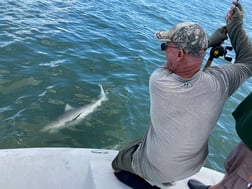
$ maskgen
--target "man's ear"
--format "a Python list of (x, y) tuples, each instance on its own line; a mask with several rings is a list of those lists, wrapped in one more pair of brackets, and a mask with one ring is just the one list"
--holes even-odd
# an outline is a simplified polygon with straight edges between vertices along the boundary
[(181, 51), (178, 52), (178, 57), (181, 57)]
[(184, 54), (184, 51), (182, 49), (178, 51), (177, 57), (181, 58)]

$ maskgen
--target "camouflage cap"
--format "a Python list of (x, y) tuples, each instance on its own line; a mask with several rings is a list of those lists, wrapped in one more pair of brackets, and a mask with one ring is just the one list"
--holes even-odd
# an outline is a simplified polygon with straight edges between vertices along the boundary
[(206, 32), (196, 23), (192, 22), (184, 22), (178, 24), (168, 31), (160, 31), (155, 33), (155, 37), (159, 40), (164, 42), (168, 42), (170, 41), (174, 43), (177, 47), (182, 49), (185, 53), (199, 57), (203, 57), (205, 54), (205, 52), (201, 50), (206, 50), (208, 46), (208, 40)]
[(246, 97), (239, 105), (233, 113), (233, 117), (235, 118), (236, 124), (236, 130), (238, 135), (243, 142), (244, 143), (246, 144), (248, 148), (252, 151), (252, 93)]

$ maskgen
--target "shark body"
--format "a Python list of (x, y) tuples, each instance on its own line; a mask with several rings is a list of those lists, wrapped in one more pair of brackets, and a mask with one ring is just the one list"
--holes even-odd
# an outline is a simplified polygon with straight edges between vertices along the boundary
[(101, 106), (102, 102), (107, 100), (107, 97), (102, 86), (102, 85), (99, 84), (100, 88), (100, 95), (99, 99), (94, 102), (87, 105), (76, 108), (74, 108), (67, 104), (65, 107), (65, 113), (58, 117), (57, 119), (46, 126), (40, 131), (44, 132), (48, 132), (51, 133), (56, 132), (61, 129), (68, 127), (73, 126), (79, 123), (87, 116), (92, 113), (100, 106)]

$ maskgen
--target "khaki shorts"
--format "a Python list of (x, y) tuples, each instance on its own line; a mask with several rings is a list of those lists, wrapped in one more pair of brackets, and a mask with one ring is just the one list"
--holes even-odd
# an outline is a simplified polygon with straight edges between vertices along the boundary
[(249, 150), (244, 143), (241, 142), (233, 149), (227, 158), (225, 162), (226, 176), (225, 176), (220, 188), (227, 189), (247, 189), (250, 183), (252, 187), (252, 151)]
[(141, 139), (136, 141), (135, 141), (129, 144), (120, 150), (118, 154), (113, 161), (112, 164), (113, 169), (117, 171), (122, 170), (130, 172), (134, 174), (135, 174), (132, 168), (132, 161), (134, 152), (135, 152), (139, 145), (142, 141)]

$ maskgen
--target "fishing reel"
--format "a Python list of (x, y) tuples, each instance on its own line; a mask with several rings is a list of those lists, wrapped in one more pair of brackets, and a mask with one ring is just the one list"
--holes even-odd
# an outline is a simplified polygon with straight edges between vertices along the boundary
[(220, 58), (218, 57), (223, 56), (225, 60), (229, 61), (230, 62), (232, 61), (232, 57), (227, 56), (227, 52), (230, 51), (234, 50), (233, 49), (233, 47), (231, 46), (226, 46), (225, 48), (220, 45), (219, 45), (212, 47), (212, 49), (210, 51), (210, 56), (203, 70), (203, 71), (208, 67), (211, 65), (213, 59), (216, 58)]
[(229, 61), (230, 62), (232, 61), (232, 57), (228, 57), (227, 55), (227, 51), (232, 51), (233, 49), (233, 47), (231, 46), (226, 46), (225, 48), (221, 46), (215, 46), (214, 48), (213, 46), (210, 52), (210, 57), (215, 58), (220, 58), (218, 57), (223, 56), (225, 60)]

